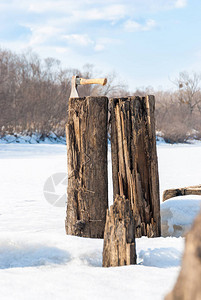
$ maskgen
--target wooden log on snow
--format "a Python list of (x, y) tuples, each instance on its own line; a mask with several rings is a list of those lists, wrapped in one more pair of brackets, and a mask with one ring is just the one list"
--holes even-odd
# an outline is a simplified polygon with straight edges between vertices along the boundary
[(181, 188), (172, 189), (168, 189), (163, 192), (163, 202), (173, 197), (187, 195), (201, 195), (201, 185), (196, 185), (198, 186), (192, 186)]
[(85, 237), (96, 238), (103, 238), (106, 218), (106, 213), (108, 206), (108, 186), (107, 163), (107, 130), (108, 108), (108, 97), (87, 97), (85, 98), (73, 98), (69, 99), (69, 109), (68, 122), (66, 128), (67, 144), (68, 166), (68, 185), (67, 192), (68, 196), (67, 207), (67, 215), (65, 225), (67, 234)]
[(197, 300), (201, 299), (201, 212), (196, 219), (191, 230), (189, 232), (186, 237), (186, 240), (184, 254), (180, 273), (176, 283), (174, 287), (173, 291), (166, 296), (165, 300)]
[(130, 200), (134, 214), (136, 229), (135, 237), (140, 237), (143, 235), (150, 237), (156, 237), (161, 235), (160, 210), (158, 165), (156, 149), (155, 128), (154, 109), (155, 111), (155, 99), (153, 95), (144, 97), (114, 98), (110, 100), (111, 116), (111, 140), (112, 162), (113, 185), (114, 197), (118, 194), (125, 197)]
[(115, 199), (114, 204), (110, 207), (110, 211), (107, 211), (107, 215), (104, 236), (103, 262), (103, 267), (110, 267), (128, 265), (132, 264), (136, 264), (135, 234), (134, 218), (131, 206), (130, 201), (125, 199), (125, 196), (121, 196), (117, 195)]

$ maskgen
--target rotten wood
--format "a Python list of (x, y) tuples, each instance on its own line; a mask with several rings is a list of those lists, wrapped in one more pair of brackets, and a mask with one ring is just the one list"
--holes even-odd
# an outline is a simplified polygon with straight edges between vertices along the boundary
[(163, 192), (163, 202), (173, 197), (187, 195), (201, 195), (201, 185), (196, 185), (198, 186), (192, 186), (181, 188), (172, 189), (168, 189)]
[(69, 99), (69, 109), (68, 122), (66, 127), (68, 166), (68, 186), (67, 190), (68, 198), (67, 203), (66, 234), (94, 238), (103, 238), (106, 218), (106, 213), (108, 206), (108, 186), (107, 163), (107, 130), (108, 108), (108, 97), (87, 97), (85, 98), (73, 98)]
[(161, 235), (160, 212), (159, 184), (157, 155), (156, 150), (155, 127), (154, 111), (155, 109), (155, 100), (154, 96), (148, 96), (144, 97), (139, 97), (117, 98), (110, 99), (111, 117), (111, 142), (112, 160), (113, 188), (114, 196), (119, 195), (124, 196), (130, 200), (134, 214), (136, 228), (135, 237), (140, 237), (144, 235), (150, 237), (156, 237)]
[(103, 262), (103, 267), (110, 267), (128, 265), (132, 264), (136, 264), (135, 234), (134, 218), (130, 202), (128, 199), (125, 199), (125, 196), (121, 196), (117, 195), (115, 199), (114, 204), (110, 207), (110, 211), (107, 211), (107, 215), (104, 236)]

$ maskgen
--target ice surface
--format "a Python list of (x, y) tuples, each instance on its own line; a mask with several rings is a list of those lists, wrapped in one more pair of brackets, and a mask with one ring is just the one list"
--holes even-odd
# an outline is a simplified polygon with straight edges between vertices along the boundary
[[(0, 268), (0, 275), (1, 299), (31, 299), (43, 299), (66, 299), (130, 299), (152, 299), (156, 300), (163, 299), (165, 294), (172, 288), (177, 276), (184, 246), (184, 238), (177, 238), (173, 237), (149, 239), (144, 237), (136, 240), (138, 260), (138, 265), (113, 268), (102, 268), (102, 256), (103, 240), (79, 238), (66, 235), (64, 230), (65, 208), (52, 206), (44, 199), (43, 188), (46, 179), (53, 174), (66, 171), (66, 145), (22, 144), (0, 144)], [(161, 191), (168, 188), (191, 185), (200, 184), (201, 154), (201, 146), (195, 145), (176, 146), (158, 145), (160, 184)], [(112, 184), (110, 176), (109, 185), (109, 193), (110, 203), (112, 203)], [(66, 186), (62, 193), (66, 192)], [(109, 170), (111, 175), (111, 164)]]

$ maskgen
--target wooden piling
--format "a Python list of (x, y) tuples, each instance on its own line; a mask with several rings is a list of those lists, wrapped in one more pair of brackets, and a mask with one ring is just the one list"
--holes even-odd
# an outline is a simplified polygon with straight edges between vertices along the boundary
[(103, 267), (110, 267), (128, 265), (132, 264), (136, 264), (136, 259), (135, 236), (135, 230), (133, 213), (131, 207), (130, 201), (123, 196), (117, 195), (115, 199), (114, 204), (110, 207), (110, 211), (107, 212), (106, 224), (105, 228), (104, 237), (103, 262)]
[(107, 130), (108, 108), (108, 97), (86, 97), (84, 98), (73, 98), (69, 99), (69, 107), (68, 122), (66, 128), (68, 165), (67, 214), (65, 225), (67, 234), (85, 237), (96, 238), (103, 238), (106, 217), (106, 213), (108, 206), (108, 185), (107, 162)]
[(111, 140), (112, 162), (113, 186), (114, 198), (118, 195), (124, 196), (130, 200), (134, 214), (136, 228), (135, 237), (140, 237), (144, 235), (150, 237), (156, 237), (161, 235), (160, 212), (159, 184), (157, 155), (156, 150), (155, 127), (154, 111), (155, 109), (155, 100), (154, 96), (148, 96), (144, 97), (139, 97), (117, 98), (110, 99), (111, 119)]

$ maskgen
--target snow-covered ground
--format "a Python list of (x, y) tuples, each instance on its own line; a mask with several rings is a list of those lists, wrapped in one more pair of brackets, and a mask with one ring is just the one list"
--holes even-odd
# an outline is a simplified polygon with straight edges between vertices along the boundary
[[(64, 228), (65, 212), (65, 207), (56, 207), (49, 204), (43, 194), (43, 185), (52, 174), (66, 172), (66, 146), (60, 145), (0, 144), (0, 151), (0, 295), (0, 299), (48, 299), (74, 299), (143, 299), (163, 299), (164, 296), (173, 286), (179, 271), (181, 258), (184, 246), (184, 239), (172, 237), (149, 239), (144, 237), (136, 240), (138, 265), (113, 268), (102, 268), (102, 256), (103, 240), (89, 239), (66, 236)], [(170, 145), (160, 144), (158, 149), (160, 184), (161, 193), (164, 189), (200, 184), (201, 156), (201, 144), (189, 145)], [(112, 201), (112, 184), (110, 178), (109, 182), (110, 204)], [(66, 186), (62, 186), (59, 193), (65, 193)]]
[(176, 237), (185, 236), (185, 235), (189, 230), (195, 218), (199, 212), (201, 207), (201, 196), (192, 195), (190, 196), (182, 196), (173, 198), (168, 200), (161, 204), (161, 211), (162, 231), (162, 235), (166, 237), (167, 236), (172, 236)]

